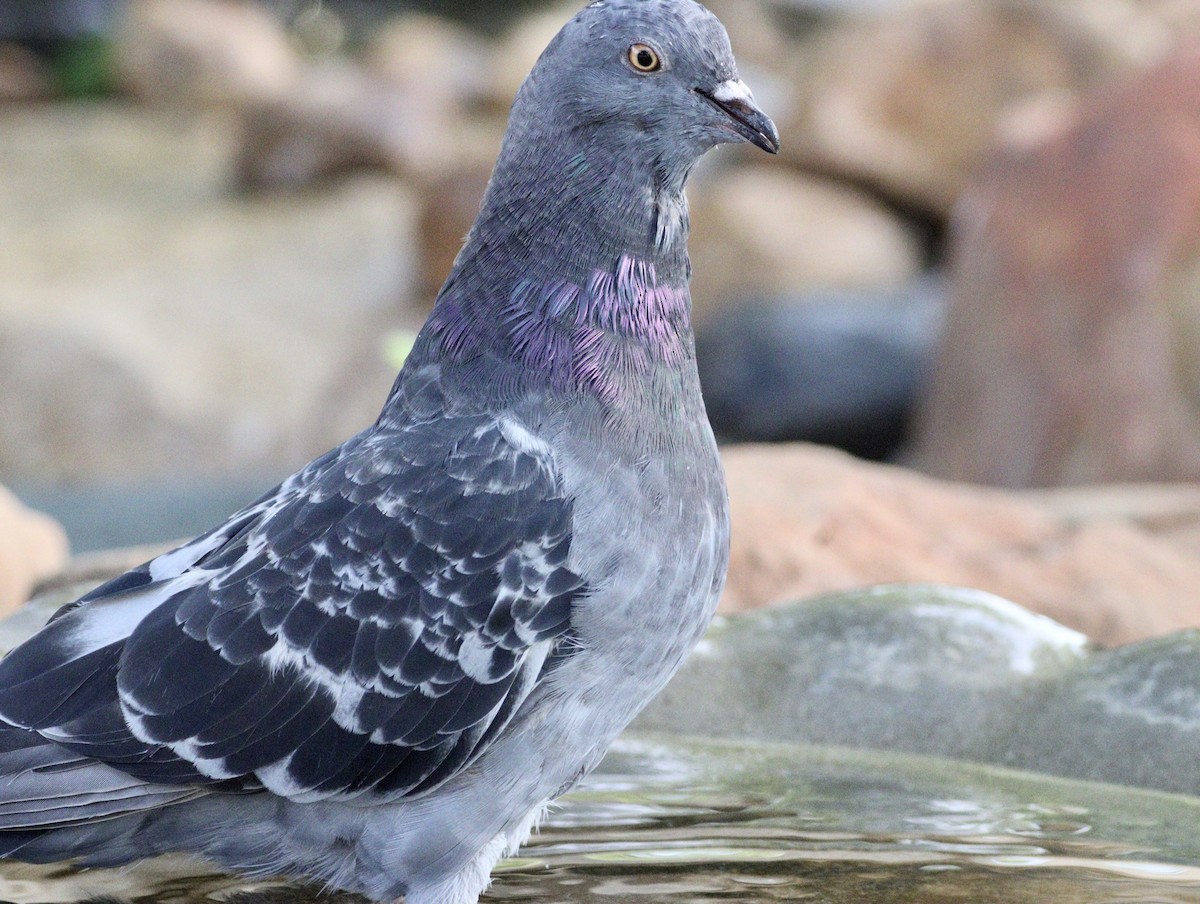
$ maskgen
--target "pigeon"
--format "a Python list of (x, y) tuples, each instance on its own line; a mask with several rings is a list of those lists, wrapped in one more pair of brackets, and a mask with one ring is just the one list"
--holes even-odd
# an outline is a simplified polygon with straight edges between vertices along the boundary
[(101, 867), (179, 851), (252, 875), (296, 876), (383, 902), (466, 904), (479, 900), (499, 859), (523, 843), (548, 805), (587, 774), (634, 715), (663, 687), (710, 622), (728, 567), (728, 504), (718, 452), (700, 396), (690, 315), (686, 179), (699, 157), (718, 144), (748, 142), (775, 154), (779, 135), (739, 77), (727, 34), (715, 16), (693, 0), (598, 0), (581, 11), (550, 43), (519, 90), (481, 211), (376, 421), (210, 531), (87, 593), (0, 662), (0, 857)]

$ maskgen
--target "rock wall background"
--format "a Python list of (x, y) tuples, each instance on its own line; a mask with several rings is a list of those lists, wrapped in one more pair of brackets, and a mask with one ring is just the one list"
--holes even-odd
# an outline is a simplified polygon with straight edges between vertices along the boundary
[[(784, 134), (778, 161), (727, 149), (706, 159), (690, 187), (699, 359), (716, 431), (727, 444), (736, 529), (728, 612), (882, 580), (958, 582), (999, 593), (1109, 643), (1200, 624), (1196, 578), (1200, 512), (1200, 317), (1200, 7), (1188, 0), (844, 0), (711, 0), (730, 32), (746, 78)], [(524, 4), (275, 0), (56, 0), (0, 5), (0, 482), (64, 520), (78, 548), (161, 541), (193, 532), (373, 419), (410, 333), (420, 324), (478, 206), (513, 94), (541, 47), (581, 2)], [(939, 478), (1047, 493), (1011, 493), (955, 486), (802, 445), (737, 448), (744, 441), (826, 443)], [(30, 578), (18, 577), (8, 598), (24, 597)]]

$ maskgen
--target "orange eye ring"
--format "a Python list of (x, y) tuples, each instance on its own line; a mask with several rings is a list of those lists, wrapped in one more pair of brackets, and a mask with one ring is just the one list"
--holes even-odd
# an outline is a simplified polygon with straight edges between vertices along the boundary
[(658, 52), (652, 47), (644, 43), (635, 43), (629, 48), (628, 57), (631, 66), (637, 71), (643, 73), (650, 73), (658, 71), (662, 68), (662, 60)]

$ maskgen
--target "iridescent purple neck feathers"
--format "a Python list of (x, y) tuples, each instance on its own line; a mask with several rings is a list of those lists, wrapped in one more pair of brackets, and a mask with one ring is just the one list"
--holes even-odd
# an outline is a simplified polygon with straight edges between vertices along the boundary
[(612, 271), (597, 268), (583, 286), (566, 280), (519, 278), (503, 302), (486, 306), (472, 305), (451, 288), (441, 297), (427, 325), (428, 339), (441, 360), (465, 364), (482, 358), (510, 362), (521, 372), (558, 390), (590, 392), (606, 403), (616, 401), (624, 376), (634, 376), (658, 365), (674, 366), (691, 358), (690, 297), (685, 283), (659, 282), (654, 265), (623, 254)]

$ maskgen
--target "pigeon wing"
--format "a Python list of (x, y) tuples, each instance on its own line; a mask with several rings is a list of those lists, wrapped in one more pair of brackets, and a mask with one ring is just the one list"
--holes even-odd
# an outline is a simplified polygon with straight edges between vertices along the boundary
[(102, 588), (0, 662), (0, 718), (150, 782), (210, 782), (243, 789), (262, 787), (293, 799), (414, 794), (435, 787), (484, 750), (536, 683), (553, 648), (567, 646), (572, 602), (586, 589), (568, 565), (572, 511), (545, 446), (509, 419), (481, 416), (438, 419), (366, 432), (311, 466), (220, 528)]

